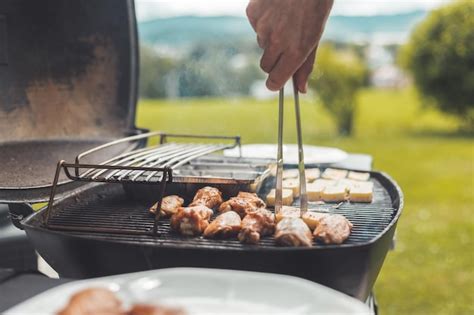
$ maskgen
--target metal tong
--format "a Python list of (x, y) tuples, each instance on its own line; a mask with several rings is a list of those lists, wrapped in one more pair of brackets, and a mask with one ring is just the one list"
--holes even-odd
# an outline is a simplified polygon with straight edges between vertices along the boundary
[[(298, 146), (298, 165), (300, 189), (300, 212), (302, 216), (308, 210), (308, 202), (306, 188), (305, 167), (301, 125), (299, 99), (299, 94), (296, 83), (293, 78), (294, 99)], [(284, 106), (284, 88), (281, 88), (279, 92), (279, 106), (278, 129), (278, 140), (277, 161), (276, 184), (275, 207), (275, 215), (281, 210), (282, 204), (282, 191), (283, 169), (283, 128)]]

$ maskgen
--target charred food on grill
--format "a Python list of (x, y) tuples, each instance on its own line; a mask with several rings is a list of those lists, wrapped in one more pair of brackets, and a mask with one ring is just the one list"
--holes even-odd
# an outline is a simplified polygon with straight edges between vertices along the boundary
[(332, 214), (324, 217), (320, 220), (313, 233), (315, 239), (322, 242), (326, 244), (340, 244), (344, 242), (349, 236), (352, 230), (353, 224), (343, 216), (338, 214)]
[(191, 236), (201, 235), (208, 226), (210, 218), (213, 214), (212, 210), (204, 205), (198, 203), (198, 205), (186, 207), (180, 207), (177, 212), (177, 213), (172, 216), (170, 221), (170, 225), (172, 229), (184, 235)]
[(266, 204), (254, 193), (244, 192), (239, 192), (237, 196), (229, 199), (229, 200), (222, 203), (219, 208), (219, 212), (233, 211), (239, 214), (242, 219), (247, 214), (253, 212), (260, 208), (265, 208)]
[(312, 247), (312, 238), (311, 231), (301, 218), (286, 217), (281, 220), (276, 226), (275, 239), (278, 244), (283, 246), (304, 247)]
[(222, 195), (222, 193), (216, 188), (207, 186), (198, 190), (192, 202), (189, 206), (193, 206), (202, 205), (206, 206), (208, 208), (212, 209), (219, 206), (223, 202)]
[(223, 213), (216, 217), (216, 219), (212, 221), (204, 231), (204, 236), (207, 238), (228, 238), (234, 236), (238, 234), (241, 228), (241, 220), (240, 215), (233, 211), (229, 211)]
[(257, 244), (261, 237), (265, 236), (270, 235), (274, 232), (275, 226), (275, 217), (271, 211), (261, 208), (253, 212), (248, 213), (242, 221), (241, 226), (241, 230), (238, 236), (239, 241), (243, 243), (252, 244)]
[[(160, 215), (164, 217), (168, 217), (176, 213), (179, 208), (184, 204), (184, 199), (176, 195), (171, 195), (169, 196), (163, 197), (161, 204)], [(157, 214), (158, 203), (156, 203), (148, 210), (153, 214)]]

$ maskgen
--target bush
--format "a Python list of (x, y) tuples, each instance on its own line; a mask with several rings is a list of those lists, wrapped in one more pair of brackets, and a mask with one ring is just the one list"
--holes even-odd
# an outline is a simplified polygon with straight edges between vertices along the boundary
[(338, 129), (340, 135), (351, 135), (353, 127), (353, 119), (355, 111), (355, 96), (358, 90), (366, 83), (367, 69), (362, 61), (357, 55), (350, 51), (339, 52), (329, 45), (324, 45), (318, 49), (316, 65), (315, 70), (310, 79), (310, 85), (316, 92), (321, 101), (335, 119)]
[(412, 34), (409, 42), (403, 50), (401, 56), (401, 63), (409, 69), (413, 75), (415, 84), (427, 103), (435, 104), (443, 111), (461, 116), (466, 124), (472, 129), (474, 120), (474, 1), (457, 1), (451, 4), (431, 12), (416, 28)]

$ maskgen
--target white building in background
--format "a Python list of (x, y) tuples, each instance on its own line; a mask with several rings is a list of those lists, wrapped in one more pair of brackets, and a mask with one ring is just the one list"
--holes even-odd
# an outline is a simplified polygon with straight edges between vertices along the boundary
[(400, 88), (406, 86), (409, 82), (407, 77), (401, 69), (392, 64), (387, 64), (379, 67), (373, 70), (371, 76), (371, 84), (376, 87), (381, 88)]

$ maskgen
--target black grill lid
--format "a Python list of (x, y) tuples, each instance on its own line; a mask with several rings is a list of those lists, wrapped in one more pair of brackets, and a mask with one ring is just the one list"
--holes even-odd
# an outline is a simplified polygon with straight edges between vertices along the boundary
[[(40, 189), (51, 183), (56, 163), (61, 159), (70, 159), (82, 151), (117, 138), (138, 132), (134, 126), (137, 91), (137, 57), (138, 50), (136, 24), (132, 0), (73, 1), (53, 0), (34, 1), (26, 0), (7, 0), (0, 3), (0, 202), (28, 202), (45, 200), (50, 189)], [(17, 191), (23, 189), (29, 190), (27, 195)]]

